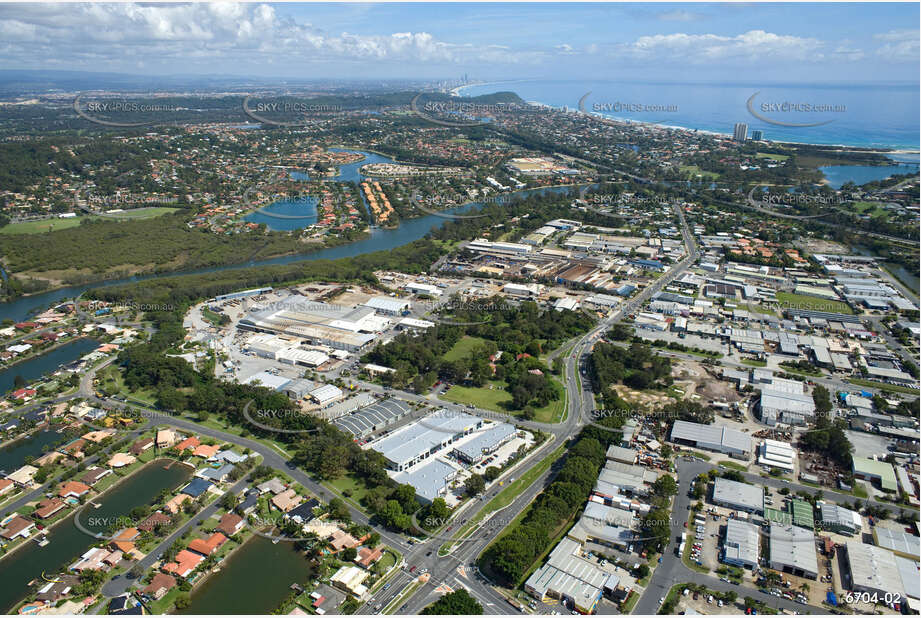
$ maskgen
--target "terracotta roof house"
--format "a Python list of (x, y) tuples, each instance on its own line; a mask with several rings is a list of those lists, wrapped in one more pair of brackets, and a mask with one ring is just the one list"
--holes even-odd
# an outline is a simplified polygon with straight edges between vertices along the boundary
[(98, 444), (116, 433), (114, 429), (108, 429), (104, 430), (100, 430), (89, 432), (80, 437), (84, 439)]
[(168, 511), (172, 514), (175, 514), (179, 512), (181, 508), (183, 503), (190, 499), (189, 495), (184, 493), (180, 493), (172, 498), (164, 505), (164, 509)]
[(242, 517), (234, 513), (225, 513), (221, 518), (217, 529), (224, 533), (227, 536), (232, 536), (244, 526), (244, 521)]
[(58, 496), (61, 498), (73, 497), (77, 498), (86, 494), (92, 489), (84, 483), (76, 481), (67, 481), (60, 484), (58, 488)]
[(113, 541), (133, 541), (137, 539), (140, 535), (139, 528), (134, 527), (126, 528), (113, 538)]
[(16, 514), (12, 519), (10, 519), (0, 531), (0, 537), (11, 540), (19, 536), (27, 539), (35, 525), (34, 523)]
[(83, 450), (86, 444), (86, 440), (79, 438), (63, 446), (58, 450), (76, 459), (82, 459), (84, 455)]
[(0, 496), (12, 491), (15, 485), (14, 485), (13, 481), (5, 478), (0, 478)]
[(206, 556), (210, 555), (219, 549), (228, 540), (226, 536), (219, 532), (215, 532), (207, 539), (195, 539), (189, 543), (188, 549)]
[(187, 577), (206, 558), (202, 555), (185, 549), (178, 552), (175, 562), (168, 563), (163, 566), (163, 570), (168, 573), (172, 573), (182, 577)]
[(198, 447), (201, 443), (198, 437), (194, 436), (191, 436), (176, 444), (175, 448), (180, 452)]
[(149, 516), (137, 526), (140, 531), (151, 532), (155, 530), (158, 525), (168, 525), (173, 520), (167, 515), (158, 511)]
[(297, 495), (294, 489), (288, 489), (272, 498), (272, 504), (281, 511), (286, 513), (296, 507), (301, 501), (301, 497)]
[(192, 453), (193, 456), (201, 457), (205, 459), (208, 459), (212, 457), (220, 451), (220, 447), (216, 445), (201, 444), (194, 449)]
[(39, 502), (33, 515), (41, 519), (45, 519), (54, 515), (67, 507), (67, 503), (59, 498), (49, 498)]
[(130, 541), (113, 541), (109, 543), (109, 549), (120, 552), (129, 558), (134, 556), (137, 550), (135, 544)]
[(355, 562), (364, 568), (368, 568), (379, 560), (383, 554), (379, 548), (371, 549), (366, 547), (362, 547), (358, 551)]
[(141, 590), (141, 592), (155, 600), (158, 600), (171, 590), (177, 583), (175, 578), (164, 573), (156, 573), (152, 579), (150, 584)]
[(341, 550), (348, 548), (356, 547), (362, 542), (351, 535), (337, 528), (332, 534), (330, 538), (330, 544), (334, 552), (338, 552)]

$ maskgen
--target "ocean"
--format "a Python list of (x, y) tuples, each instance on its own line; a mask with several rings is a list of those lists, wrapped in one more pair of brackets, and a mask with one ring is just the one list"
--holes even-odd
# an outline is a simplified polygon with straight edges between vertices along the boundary
[[(474, 96), (501, 91), (513, 91), (526, 101), (542, 103), (557, 108), (579, 109), (617, 119), (643, 122), (723, 134), (732, 134), (735, 123), (747, 123), (749, 138), (753, 130), (761, 130), (765, 140), (918, 151), (921, 138), (918, 119), (919, 89), (918, 85), (770, 85), (647, 83), (634, 82), (523, 80), (469, 86), (461, 89), (462, 96)], [(787, 126), (791, 124), (816, 124), (825, 123), (818, 126)], [(908, 160), (918, 161), (916, 154)]]

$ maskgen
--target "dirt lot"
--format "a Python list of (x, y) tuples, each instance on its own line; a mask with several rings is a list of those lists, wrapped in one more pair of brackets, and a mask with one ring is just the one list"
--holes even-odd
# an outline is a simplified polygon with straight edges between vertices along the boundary
[(617, 384), (611, 386), (623, 400), (633, 405), (645, 407), (651, 406), (656, 407), (663, 406), (675, 400), (668, 395), (634, 390), (622, 384)]
[(837, 242), (818, 239), (809, 239), (806, 241), (801, 243), (809, 253), (847, 253), (848, 251), (847, 247)]
[(730, 383), (722, 380), (707, 372), (706, 368), (700, 362), (685, 360), (676, 360), (673, 364), (672, 373), (677, 385), (685, 391), (685, 398), (690, 398), (692, 394), (699, 396), (704, 402), (719, 401), (730, 403), (741, 401), (742, 397), (737, 393), (735, 387)]

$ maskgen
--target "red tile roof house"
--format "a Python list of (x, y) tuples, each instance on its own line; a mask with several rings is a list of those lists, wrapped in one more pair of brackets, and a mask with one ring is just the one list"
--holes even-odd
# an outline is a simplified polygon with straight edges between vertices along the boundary
[(35, 525), (34, 523), (18, 515), (16, 515), (6, 523), (6, 524), (0, 531), (0, 538), (11, 540), (19, 536), (26, 538), (30, 537), (31, 532)]
[(158, 525), (167, 525), (171, 523), (171, 518), (165, 514), (160, 512), (155, 512), (148, 517), (136, 527), (140, 530), (148, 532), (153, 532)]
[(234, 513), (227, 513), (223, 515), (217, 528), (220, 531), (228, 537), (233, 535), (241, 529), (244, 525), (244, 521), (242, 517)]
[(219, 532), (215, 532), (207, 540), (201, 539), (195, 539), (189, 543), (188, 549), (203, 555), (204, 556), (209, 556), (220, 548), (228, 540), (226, 536)]
[(15, 485), (14, 485), (13, 481), (3, 478), (5, 479), (0, 479), (0, 496), (1, 496), (9, 492), (13, 491)]
[(163, 573), (156, 573), (152, 579), (150, 584), (140, 591), (154, 600), (159, 600), (173, 588), (177, 583), (174, 577)]
[(355, 561), (356, 563), (366, 569), (379, 560), (383, 554), (379, 548), (371, 549), (362, 546), (358, 551)]
[(176, 445), (175, 447), (180, 453), (188, 449), (194, 449), (200, 445), (200, 441), (196, 436), (192, 436), (187, 438)]
[(41, 519), (45, 519), (54, 515), (67, 507), (67, 504), (59, 498), (50, 498), (39, 502), (33, 515)]
[(61, 498), (66, 498), (71, 497), (78, 498), (89, 492), (91, 488), (86, 484), (76, 481), (67, 481), (60, 484), (58, 490), (58, 496)]
[(198, 565), (206, 558), (200, 554), (185, 549), (178, 552), (175, 562), (171, 562), (166, 564), (162, 567), (165, 572), (172, 573), (184, 578), (191, 574)]

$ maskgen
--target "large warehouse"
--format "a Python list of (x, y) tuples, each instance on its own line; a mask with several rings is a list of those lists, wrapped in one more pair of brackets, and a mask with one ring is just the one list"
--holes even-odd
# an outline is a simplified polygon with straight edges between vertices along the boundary
[(426, 418), (424, 424), (418, 421), (412, 423), (371, 444), (370, 447), (380, 453), (387, 459), (390, 469), (399, 472), (404, 471), (483, 425), (483, 419), (467, 414), (451, 414), (446, 410), (441, 414), (434, 414)]
[(741, 459), (748, 459), (752, 452), (752, 440), (750, 435), (730, 428), (713, 425), (707, 425), (679, 420), (675, 420), (671, 433), (671, 440), (676, 443), (719, 452)]
[(332, 423), (339, 428), (352, 434), (355, 439), (361, 439), (385, 428), (410, 413), (412, 409), (405, 403), (397, 399), (387, 399), (360, 409), (350, 414), (338, 418)]
[(728, 520), (725, 531), (725, 538), (723, 546), (723, 562), (734, 565), (750, 568), (757, 566), (760, 554), (759, 545), (760, 530), (758, 526), (733, 518)]
[(811, 579), (816, 579), (818, 575), (818, 562), (816, 550), (815, 536), (812, 531), (796, 526), (783, 526), (772, 523), (770, 527), (769, 554), (770, 567), (776, 570)]
[(343, 307), (320, 303), (298, 304), (293, 302), (289, 305), (281, 308), (272, 305), (266, 308), (256, 305), (238, 322), (238, 328), (242, 330), (295, 337), (313, 344), (326, 346), (337, 350), (359, 351), (375, 339), (375, 333), (382, 331), (390, 324), (388, 319), (377, 315), (374, 308), (363, 307), (347, 310)]
[(763, 513), (764, 499), (763, 491), (760, 487), (719, 477), (715, 479), (713, 493), (713, 502), (722, 506), (750, 513)]

